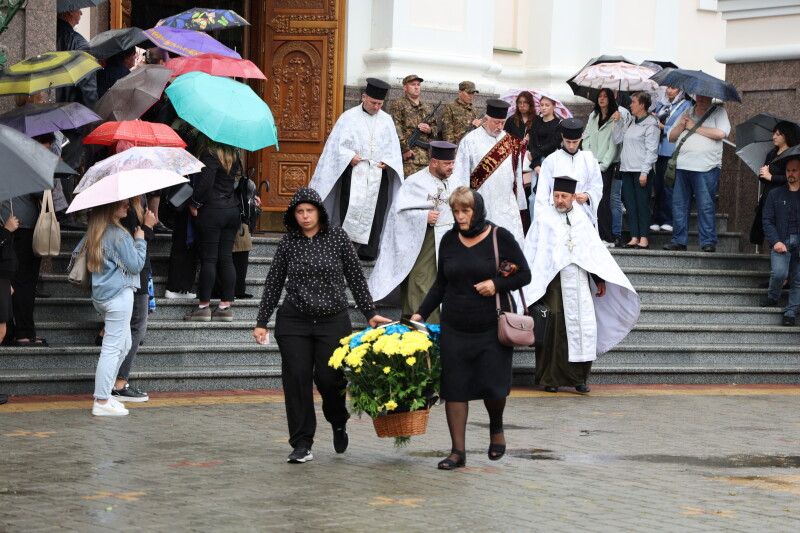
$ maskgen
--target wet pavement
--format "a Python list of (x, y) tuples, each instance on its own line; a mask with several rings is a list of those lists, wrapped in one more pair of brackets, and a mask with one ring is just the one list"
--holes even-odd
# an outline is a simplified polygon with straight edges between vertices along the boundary
[(589, 395), (514, 389), (506, 413), (507, 454), (500, 462), (487, 460), (488, 419), (481, 403), (473, 401), (467, 433), (467, 467), (449, 473), (434, 468), (450, 448), (443, 406), (433, 408), (427, 434), (413, 438), (409, 447), (395, 450), (390, 439), (377, 439), (369, 419), (355, 419), (348, 425), (352, 444), (346, 454), (333, 454), (329, 426), (321, 420), (311, 463), (296, 465), (284, 462), (289, 451), (281, 392), (268, 390), (154, 394), (148, 404), (133, 404), (129, 417), (97, 418), (90, 416), (90, 403), (85, 396), (18, 397), (0, 408), (0, 532), (73, 531), (393, 531), (798, 531), (800, 525), (800, 386), (601, 386), (597, 385)]

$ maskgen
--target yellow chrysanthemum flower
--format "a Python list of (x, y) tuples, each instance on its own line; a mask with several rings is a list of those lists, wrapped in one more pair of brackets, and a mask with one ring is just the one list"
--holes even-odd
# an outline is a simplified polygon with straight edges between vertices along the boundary
[(362, 344), (353, 349), (349, 354), (344, 357), (344, 362), (349, 366), (355, 368), (360, 367), (362, 364), (364, 355), (368, 352), (369, 346)]
[(387, 366), (383, 368), (383, 372), (386, 374), (390, 373), (391, 369), (391, 367)]
[(343, 346), (348, 347), (349, 350), (349, 344), (352, 339), (357, 333), (354, 333), (340, 340), (340, 345)]
[(412, 366), (416, 363), (417, 359), (414, 357), (409, 357), (406, 359), (406, 363), (410, 366)]
[(328, 364), (335, 369), (341, 368), (344, 359), (348, 352), (348, 350), (344, 347), (338, 347), (334, 352), (330, 359)]
[(361, 372), (361, 368), (356, 368), (355, 371), (355, 373), (359, 373)]
[(393, 400), (389, 400), (389, 401), (385, 403), (384, 407), (387, 411), (391, 411), (397, 408), (398, 404), (394, 401)]
[(377, 339), (385, 333), (385, 329), (381, 328), (382, 329), (374, 329), (366, 332), (362, 337), (362, 342), (371, 342)]

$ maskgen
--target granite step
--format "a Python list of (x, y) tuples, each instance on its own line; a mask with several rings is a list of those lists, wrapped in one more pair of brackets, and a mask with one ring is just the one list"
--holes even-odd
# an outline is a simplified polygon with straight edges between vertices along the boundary
[(672, 252), (659, 249), (640, 250), (611, 248), (610, 251), (615, 260), (623, 269), (627, 267), (654, 267), (688, 269), (756, 270), (770, 272), (770, 259), (768, 254), (721, 253), (722, 252), (711, 253), (695, 251)]
[[(748, 306), (753, 307), (758, 306), (760, 301), (766, 294), (766, 289), (756, 288), (705, 287), (689, 286), (682, 287), (674, 285), (672, 286), (654, 286), (636, 287), (637, 292), (643, 304), (674, 304), (681, 305), (690, 303), (714, 306)], [(783, 291), (782, 299), (784, 303), (787, 296), (787, 291)]]
[(701, 344), (728, 343), (757, 344), (761, 343), (780, 344), (797, 344), (800, 334), (800, 330), (796, 327), (786, 327), (779, 325), (716, 324), (652, 323), (639, 322), (623, 341), (639, 344), (665, 343), (684, 344), (696, 343)]
[[(717, 232), (718, 241), (716, 247), (717, 252), (725, 252), (732, 253), (740, 251), (740, 247), (741, 233), (735, 232)], [(661, 250), (664, 245), (670, 243), (672, 237), (671, 233), (661, 232), (652, 234), (649, 238), (649, 248)], [(688, 231), (688, 251), (702, 250), (698, 243), (698, 233), (695, 231)], [(630, 239), (629, 232), (623, 231), (622, 240), (627, 243)]]

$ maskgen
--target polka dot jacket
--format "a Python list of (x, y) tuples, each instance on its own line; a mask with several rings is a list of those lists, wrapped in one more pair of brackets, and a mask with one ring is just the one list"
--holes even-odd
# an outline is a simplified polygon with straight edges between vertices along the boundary
[[(265, 328), (277, 305), (285, 285), (287, 299), (303, 313), (311, 317), (324, 317), (337, 314), (347, 307), (348, 303), (345, 288), (345, 280), (350, 288), (357, 305), (368, 320), (377, 314), (358, 257), (346, 232), (339, 227), (327, 227), (327, 216), (318, 194), (311, 189), (304, 188), (297, 191), (287, 211), (284, 221), (289, 231), (280, 242), (265, 281), (264, 290), (257, 319), (257, 327)], [(303, 202), (315, 204), (320, 210), (320, 220), (325, 226), (317, 234), (310, 238), (303, 235), (294, 219), (294, 206)]]

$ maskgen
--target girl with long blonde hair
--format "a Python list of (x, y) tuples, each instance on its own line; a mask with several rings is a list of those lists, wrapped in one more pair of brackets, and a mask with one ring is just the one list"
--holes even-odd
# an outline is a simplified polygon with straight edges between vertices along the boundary
[(134, 291), (140, 287), (139, 274), (145, 264), (146, 246), (143, 229), (137, 226), (132, 237), (119, 221), (127, 215), (130, 201), (126, 200), (95, 207), (90, 214), (87, 232), (73, 253), (73, 257), (85, 252), (92, 281), (92, 303), (104, 321), (104, 335), (98, 364), (96, 369), (93, 414), (97, 416), (121, 416), (129, 414), (123, 405), (110, 395), (119, 367), (132, 346), (130, 323), (133, 309)]

